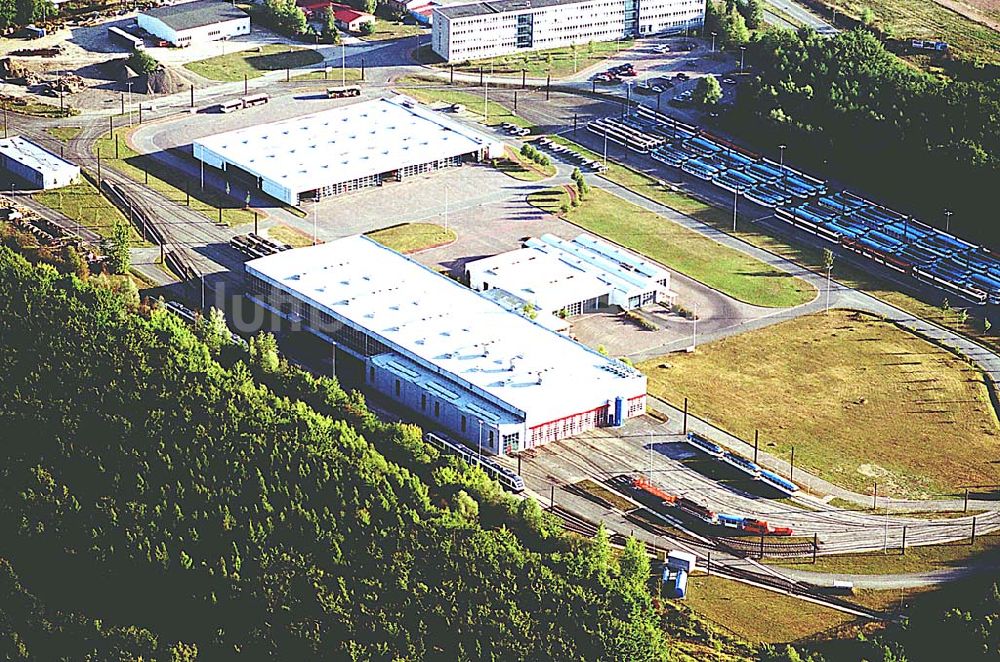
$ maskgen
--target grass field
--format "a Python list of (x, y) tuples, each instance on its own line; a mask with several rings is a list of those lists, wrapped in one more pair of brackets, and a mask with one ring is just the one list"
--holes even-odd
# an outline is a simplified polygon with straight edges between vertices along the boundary
[(744, 302), (766, 307), (787, 307), (807, 302), (815, 296), (815, 290), (804, 281), (775, 270), (745, 254), (717, 243), (701, 235), (599, 189), (592, 189), (588, 197), (580, 206), (561, 213), (561, 209), (569, 200), (567, 193), (559, 188), (531, 194), (528, 199), (531, 204), (561, 216), (587, 230), (628, 247), (692, 278)]
[(877, 479), (880, 494), (915, 497), (956, 492), (961, 485), (998, 483), (1000, 467), (982, 459), (996, 457), (1000, 444), (995, 417), (981, 373), (950, 353), (888, 323), (851, 311), (832, 311), (828, 314), (811, 315), (701, 346), (696, 354), (672, 355), (668, 369), (657, 359), (639, 365), (649, 378), (649, 392), (677, 404), (688, 396), (694, 413), (747, 440), (759, 429), (767, 452), (788, 459), (793, 444), (796, 450), (796, 464), (834, 483), (866, 493)]
[(378, 16), (376, 23), (376, 29), (373, 35), (363, 35), (359, 37), (365, 41), (378, 41), (400, 39), (422, 34), (429, 33), (429, 30), (420, 27), (416, 25), (409, 25), (398, 22), (385, 20)]
[(930, 0), (822, 0), (826, 5), (857, 18), (865, 8), (871, 8), (875, 15), (875, 25), (884, 31), (889, 30), (896, 37), (905, 39), (914, 38), (942, 39), (948, 42), (951, 50), (968, 59), (978, 57), (987, 62), (1000, 63), (1000, 33)]
[[(423, 103), (430, 104), (435, 103), (458, 104), (465, 106), (465, 112), (476, 116), (481, 123), (485, 119), (487, 125), (494, 125), (508, 122), (520, 126), (530, 128), (532, 124), (514, 114), (510, 109), (503, 105), (494, 101), (489, 101), (487, 105), (482, 94), (450, 89), (435, 89), (427, 87), (411, 87), (399, 87), (399, 92), (410, 96)], [(488, 112), (488, 117), (484, 117), (484, 112)]]
[(754, 643), (777, 643), (794, 641), (855, 620), (849, 615), (791, 597), (713, 576), (695, 575), (690, 578), (686, 602), (694, 611), (717, 623), (721, 623), (738, 635)]
[(55, 127), (48, 127), (44, 129), (46, 133), (63, 142), (68, 142), (75, 139), (82, 131), (82, 127), (76, 126), (59, 126)]
[(528, 52), (524, 53), (472, 61), (456, 66), (456, 70), (478, 74), (480, 66), (488, 73), (492, 71), (493, 76), (521, 76), (521, 71), (525, 70), (528, 77), (544, 77), (549, 74), (554, 78), (563, 78), (615, 55), (633, 44), (633, 40), (622, 40), (618, 42), (594, 42), (585, 45)]
[(556, 168), (554, 164), (542, 166), (523, 157), (510, 147), (505, 148), (506, 158), (494, 160), (494, 166), (503, 173), (515, 179), (522, 181), (540, 181), (556, 175)]
[(309, 246), (313, 245), (313, 238), (308, 234), (298, 229), (285, 225), (278, 225), (268, 228), (266, 231), (267, 236), (275, 241), (287, 244), (295, 248)]
[[(670, 191), (659, 185), (656, 179), (621, 165), (608, 161), (608, 171), (603, 176), (608, 179), (739, 238), (750, 244), (774, 253), (800, 265), (818, 272), (823, 272), (822, 250), (786, 242), (783, 238), (766, 233), (757, 226), (747, 223), (739, 223), (737, 232), (732, 232), (732, 218), (728, 210), (721, 210), (680, 192)], [(832, 274), (834, 279), (847, 286), (867, 293), (916, 316), (940, 325), (1000, 350), (1000, 336), (985, 332), (982, 319), (970, 316), (964, 320), (957, 310), (947, 310), (909, 294), (863, 270), (841, 262), (836, 262)], [(554, 136), (551, 140), (570, 147), (599, 161), (601, 156), (565, 138)]]
[(433, 223), (406, 223), (385, 228), (366, 233), (368, 237), (387, 247), (404, 254), (412, 253), (453, 242), (456, 238), (456, 233), (452, 230)]
[(789, 560), (767, 560), (768, 564), (808, 570), (818, 572), (871, 575), (925, 572), (964, 565), (973, 560), (995, 562), (1000, 554), (1000, 535), (992, 535), (978, 538), (972, 546), (964, 542), (941, 545), (914, 547), (908, 547), (904, 555), (899, 548), (889, 549), (887, 553), (833, 555), (829, 556), (818, 556), (815, 565), (809, 559), (800, 562)]
[[(59, 189), (33, 194), (34, 199), (49, 208), (60, 212), (70, 219), (78, 222), (84, 227), (91, 229), (106, 238), (111, 236), (111, 230), (117, 222), (129, 223), (122, 213), (104, 197), (98, 191), (88, 180), (81, 178), (80, 182)], [(133, 229), (132, 244), (137, 245), (141, 243), (141, 238)]]
[[(118, 140), (118, 158), (113, 158), (115, 153), (115, 139), (110, 133), (105, 133), (95, 142), (94, 151), (100, 150), (102, 166), (112, 168), (133, 180), (158, 192), (168, 199), (182, 205), (186, 204), (185, 183), (183, 174), (163, 167), (150, 156), (139, 154), (128, 146), (127, 140), (132, 128), (122, 127), (114, 129)], [(253, 221), (253, 212), (243, 208), (239, 200), (214, 190), (200, 191), (197, 180), (187, 183), (190, 187), (190, 204), (192, 209), (200, 213), (213, 222), (219, 222), (218, 208), (222, 207), (222, 219), (225, 224), (235, 226)], [(148, 170), (148, 184), (145, 176)]]
[(267, 44), (260, 47), (260, 51), (243, 51), (231, 53), (185, 64), (185, 68), (210, 80), (223, 81), (242, 81), (245, 75), (250, 78), (256, 78), (269, 71), (300, 68), (317, 64), (323, 61), (323, 56), (315, 50), (302, 47), (279, 44)]

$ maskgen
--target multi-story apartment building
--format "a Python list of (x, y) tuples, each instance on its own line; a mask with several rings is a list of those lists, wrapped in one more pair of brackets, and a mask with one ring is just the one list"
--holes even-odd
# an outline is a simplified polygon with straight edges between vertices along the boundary
[(639, 37), (698, 28), (704, 23), (705, 0), (494, 0), (435, 8), (433, 14), (432, 49), (447, 61), (461, 61), (506, 55), (529, 50), (540, 50), (576, 44)]

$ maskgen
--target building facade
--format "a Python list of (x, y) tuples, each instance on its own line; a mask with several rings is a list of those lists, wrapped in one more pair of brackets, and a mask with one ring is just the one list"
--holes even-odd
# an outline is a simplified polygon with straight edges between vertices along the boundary
[(521, 249), (470, 262), (466, 266), (467, 281), (472, 288), (481, 291), (499, 288), (530, 304), (540, 313), (579, 315), (614, 306), (629, 310), (656, 303), (672, 304), (676, 296), (670, 289), (670, 274), (665, 268), (621, 247), (585, 234), (569, 241), (548, 233), (538, 238), (528, 238)]
[(61, 158), (27, 139), (17, 136), (0, 139), (0, 167), (35, 189), (54, 189), (72, 184), (80, 175), (80, 167)]
[(705, 0), (498, 0), (435, 8), (433, 13), (432, 50), (447, 61), (464, 61), (512, 54), (525, 51), (539, 50), (626, 38), (635, 38), (699, 28), (704, 22)]
[(316, 246), (282, 252), (245, 263), (249, 294), (256, 302), (329, 342), (359, 365), (366, 388), (412, 411), (425, 426), (494, 454), (513, 453), (601, 426), (616, 425), (645, 411), (646, 378), (642, 373), (502, 307), (462, 285), (364, 237), (355, 236)]
[(225, 0), (195, 0), (190, 2), (152, 8), (139, 12), (137, 19), (138, 26), (153, 35), (176, 46), (181, 47), (249, 34), (251, 30), (250, 15)]

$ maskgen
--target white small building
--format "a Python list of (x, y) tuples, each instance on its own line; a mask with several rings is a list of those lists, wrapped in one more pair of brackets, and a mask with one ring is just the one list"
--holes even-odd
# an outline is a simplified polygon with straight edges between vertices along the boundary
[(584, 234), (569, 241), (547, 233), (541, 237), (525, 240), (523, 248), (467, 263), (466, 272), (471, 288), (482, 291), (498, 288), (532, 304), (539, 313), (558, 313), (563, 311), (571, 316), (614, 306), (627, 310), (658, 302), (672, 303), (675, 295), (670, 289), (670, 273), (664, 268), (620, 247)]
[(627, 38), (635, 38), (700, 28), (704, 21), (706, 0), (489, 0), (489, 1), (438, 7), (433, 10), (432, 50), (447, 61), (472, 60), (524, 52)]
[(250, 16), (243, 10), (224, 0), (194, 0), (194, 1), (142, 10), (138, 15), (137, 22), (139, 27), (163, 40), (180, 47), (250, 34), (251, 28)]
[(22, 180), (30, 184), (31, 188), (40, 189), (53, 189), (71, 184), (80, 176), (80, 167), (63, 159), (25, 138), (15, 136), (8, 138), (0, 139), (0, 167)]

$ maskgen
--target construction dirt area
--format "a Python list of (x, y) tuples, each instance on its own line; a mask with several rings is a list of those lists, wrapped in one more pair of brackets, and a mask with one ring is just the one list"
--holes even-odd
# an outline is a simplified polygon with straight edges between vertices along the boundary
[(60, 94), (65, 106), (83, 112), (105, 110), (130, 91), (140, 99), (175, 93), (191, 85), (198, 87), (215, 84), (182, 67), (186, 63), (237, 51), (252, 50), (266, 44), (284, 43), (281, 37), (267, 30), (254, 28), (251, 34), (240, 38), (183, 48), (159, 47), (148, 39), (144, 51), (161, 63), (160, 69), (147, 76), (141, 76), (127, 67), (129, 48), (109, 38), (108, 27), (117, 27), (137, 35), (134, 11), (127, 14), (94, 19), (79, 25), (69, 23), (38, 39), (0, 39), (0, 101), (23, 99), (59, 106)]

